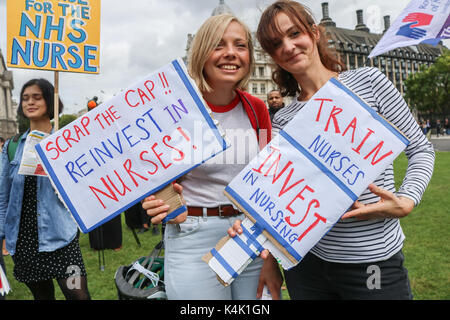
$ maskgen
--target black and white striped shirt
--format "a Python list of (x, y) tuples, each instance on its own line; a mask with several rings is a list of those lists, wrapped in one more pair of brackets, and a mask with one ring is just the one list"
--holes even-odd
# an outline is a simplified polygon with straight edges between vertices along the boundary
[[(376, 111), (389, 121), (405, 134), (410, 141), (405, 153), (408, 159), (408, 165), (405, 177), (401, 186), (397, 192), (395, 191), (393, 165), (392, 164), (373, 182), (378, 186), (402, 196), (410, 198), (418, 205), (429, 182), (433, 171), (435, 155), (432, 145), (421, 131), (402, 96), (386, 76), (375, 68), (366, 67), (344, 72), (339, 75), (338, 79), (364, 100)], [(384, 219), (364, 220), (348, 219), (338, 222), (316, 245), (311, 252), (327, 261), (343, 263), (363, 263), (379, 261), (388, 259), (402, 248), (404, 236), (398, 219)], [(306, 103), (294, 99), (292, 103), (277, 112), (273, 120), (274, 135), (287, 124)], [(364, 204), (377, 202), (380, 198), (367, 190), (357, 199)]]

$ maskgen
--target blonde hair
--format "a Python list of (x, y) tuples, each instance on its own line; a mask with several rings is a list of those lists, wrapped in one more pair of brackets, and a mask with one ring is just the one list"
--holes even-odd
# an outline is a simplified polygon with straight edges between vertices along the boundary
[(203, 72), (204, 66), (213, 51), (217, 46), (221, 40), (226, 29), (232, 21), (239, 23), (243, 27), (247, 37), (249, 54), (249, 65), (248, 74), (236, 84), (236, 88), (243, 90), (245, 90), (254, 67), (253, 46), (251, 34), (247, 26), (244, 24), (234, 16), (229, 14), (220, 14), (222, 15), (212, 16), (206, 20), (199, 29), (195, 36), (190, 49), (188, 61), (188, 71), (191, 77), (193, 78), (201, 92), (211, 92), (212, 90), (206, 80)]

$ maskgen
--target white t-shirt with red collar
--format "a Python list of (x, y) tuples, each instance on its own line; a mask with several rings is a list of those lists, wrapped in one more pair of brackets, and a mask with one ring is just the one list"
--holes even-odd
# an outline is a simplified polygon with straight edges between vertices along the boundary
[(208, 104), (212, 111), (212, 115), (213, 119), (218, 120), (221, 128), (225, 133), (225, 138), (231, 146), (191, 171), (182, 178), (180, 182), (183, 187), (183, 196), (186, 201), (188, 206), (194, 206), (211, 208), (226, 204), (231, 204), (227, 197), (222, 193), (228, 184), (249, 162), (253, 158), (258, 154), (259, 150), (258, 142), (255, 130), (253, 129), (241, 102), (237, 94), (236, 97), (228, 106), (217, 106)]

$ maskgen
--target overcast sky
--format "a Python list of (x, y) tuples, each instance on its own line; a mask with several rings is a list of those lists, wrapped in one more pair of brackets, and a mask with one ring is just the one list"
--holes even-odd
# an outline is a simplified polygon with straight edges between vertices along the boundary
[[(60, 72), (60, 95), (65, 105), (64, 113), (75, 113), (86, 107), (87, 98), (97, 95), (102, 101), (106, 101), (116, 93), (139, 80), (152, 71), (176, 58), (185, 55), (186, 42), (188, 33), (194, 34), (204, 20), (208, 18), (220, 0), (103, 0), (101, 11), (100, 73), (96, 75)], [(356, 10), (363, 9), (365, 23), (374, 33), (381, 33), (383, 29), (383, 16), (390, 15), (392, 23), (410, 0), (328, 0), (330, 16), (339, 27), (354, 29), (356, 25)], [(247, 23), (251, 30), (255, 30), (261, 13), (273, 0), (225, 0), (225, 2), (239, 18)], [(11, 68), (14, 81), (13, 97), (17, 101), (22, 85), (31, 78), (42, 77), (53, 82), (53, 72)], [(0, 0), (0, 47), (6, 62), (6, 0)], [(322, 17), (321, 1), (313, 0), (300, 1), (311, 9), (318, 23)]]

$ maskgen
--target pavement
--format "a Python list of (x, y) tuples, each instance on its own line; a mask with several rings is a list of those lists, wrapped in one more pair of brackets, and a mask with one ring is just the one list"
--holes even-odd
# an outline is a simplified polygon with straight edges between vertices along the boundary
[(438, 138), (436, 135), (432, 135), (431, 137), (431, 141), (436, 151), (450, 151), (450, 135), (440, 135)]

